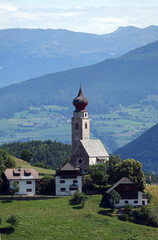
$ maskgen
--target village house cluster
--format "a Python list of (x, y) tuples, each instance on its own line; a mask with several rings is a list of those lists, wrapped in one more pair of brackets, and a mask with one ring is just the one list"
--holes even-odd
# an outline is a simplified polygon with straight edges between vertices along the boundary
[[(77, 96), (73, 101), (73, 105), (75, 106), (75, 110), (73, 114), (71, 125), (72, 125), (72, 149), (71, 162), (66, 164), (65, 166), (57, 170), (55, 175), (56, 195), (61, 196), (68, 195), (73, 195), (76, 190), (82, 191), (82, 175), (87, 174), (87, 169), (90, 165), (103, 163), (108, 160), (109, 160), (109, 156), (102, 142), (98, 139), (96, 140), (90, 139), (90, 120), (88, 116), (88, 113), (85, 108), (87, 106), (88, 102), (86, 98), (83, 95), (81, 87)], [(19, 190), (17, 194), (32, 195), (36, 194), (36, 182), (39, 178), (38, 176), (38, 172), (33, 169), (6, 169), (4, 173), (6, 180), (7, 185), (8, 183), (8, 188), (12, 187), (15, 181), (19, 186)], [(121, 198), (120, 202), (117, 205), (117, 207), (126, 206), (124, 205), (130, 204), (134, 206), (146, 205), (148, 200), (144, 197), (142, 192), (138, 190), (137, 186), (129, 179), (124, 177), (112, 186), (106, 193), (108, 194), (114, 189), (120, 194)]]

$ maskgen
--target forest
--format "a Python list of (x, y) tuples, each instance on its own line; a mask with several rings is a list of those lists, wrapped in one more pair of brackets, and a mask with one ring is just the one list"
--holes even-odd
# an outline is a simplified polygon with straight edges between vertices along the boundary
[[(44, 167), (49, 168), (51, 168), (55, 170), (63, 166), (65, 162), (69, 160), (70, 159), (71, 151), (71, 147), (70, 145), (61, 143), (56, 141), (52, 142), (51, 140), (46, 140), (48, 141), (35, 141), (21, 142), (17, 142), (5, 144), (3, 144), (0, 148), (6, 150), (9, 154), (18, 158), (22, 158), (24, 160), (29, 161), (32, 165)], [(24, 159), (25, 157), (26, 155), (26, 159)]]

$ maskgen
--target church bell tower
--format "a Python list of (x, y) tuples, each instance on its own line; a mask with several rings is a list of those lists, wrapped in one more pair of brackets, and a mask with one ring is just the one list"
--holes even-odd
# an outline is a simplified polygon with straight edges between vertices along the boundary
[(85, 109), (88, 103), (87, 99), (84, 97), (82, 92), (81, 85), (79, 91), (79, 92), (77, 97), (73, 100), (73, 104), (75, 107), (76, 108), (74, 112), (73, 111), (72, 124), (72, 153), (73, 153), (80, 140), (90, 139), (90, 123), (88, 115), (88, 113)]

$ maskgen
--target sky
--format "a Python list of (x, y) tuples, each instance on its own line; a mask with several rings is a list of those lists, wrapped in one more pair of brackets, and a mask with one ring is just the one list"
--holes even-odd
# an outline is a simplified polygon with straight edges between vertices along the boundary
[(123, 26), (128, 26), (130, 25), (141, 28), (144, 28), (150, 25), (158, 25), (158, 0), (0, 0), (0, 29), (13, 28), (41, 28), (45, 29), (49, 28), (58, 29), (65, 29), (74, 31), (79, 32), (85, 32), (89, 33), (102, 34), (109, 33), (115, 31), (118, 27)]

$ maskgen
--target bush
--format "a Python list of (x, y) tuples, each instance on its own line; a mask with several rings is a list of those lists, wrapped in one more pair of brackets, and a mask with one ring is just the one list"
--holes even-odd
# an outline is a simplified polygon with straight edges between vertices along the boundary
[(120, 220), (124, 221), (128, 221), (128, 214), (123, 214), (120, 216)]
[(155, 227), (158, 227), (158, 220), (156, 216), (152, 214), (151, 210), (148, 208), (144, 206), (141, 209), (133, 212), (134, 222), (137, 223), (144, 225)]
[(132, 210), (133, 206), (128, 204), (129, 205), (126, 205), (124, 209), (124, 213), (128, 215), (128, 216), (132, 216)]
[(148, 199), (148, 203), (150, 203), (153, 197), (151, 193), (149, 192), (145, 192), (144, 194)]
[(112, 190), (109, 194), (110, 204), (112, 208), (115, 208), (115, 204), (118, 204), (121, 198), (120, 194), (115, 190)]
[(72, 200), (73, 203), (78, 204), (82, 204), (82, 206), (83, 208), (86, 200), (87, 200), (87, 196), (83, 193), (81, 193), (78, 189), (74, 194)]
[(5, 221), (10, 224), (11, 224), (11, 228), (13, 228), (18, 225), (18, 223), (17, 218), (13, 215), (9, 216), (11, 217), (7, 217), (9, 218)]

